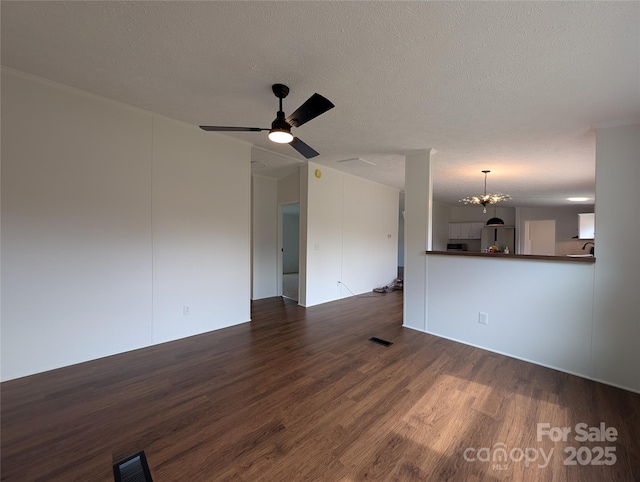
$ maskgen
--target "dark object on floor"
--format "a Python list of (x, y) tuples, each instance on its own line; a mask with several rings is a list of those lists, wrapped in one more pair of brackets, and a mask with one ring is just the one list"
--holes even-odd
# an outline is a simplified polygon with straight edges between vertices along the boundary
[(373, 337), (368, 340), (375, 342), (376, 343), (378, 343), (387, 347), (391, 346), (394, 343), (375, 337)]
[(403, 278), (396, 278), (393, 282), (388, 285), (385, 286), (380, 288), (374, 288), (373, 292), (382, 293), (386, 293), (387, 291), (402, 290), (403, 290)]
[(114, 465), (113, 468), (115, 478), (115, 482), (152, 482), (151, 476), (144, 451), (142, 451)]

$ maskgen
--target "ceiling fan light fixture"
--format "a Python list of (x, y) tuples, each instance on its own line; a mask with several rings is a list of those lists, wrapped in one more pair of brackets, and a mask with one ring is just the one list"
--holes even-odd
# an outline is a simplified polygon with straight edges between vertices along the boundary
[[(280, 107), (280, 110), (278, 111), (276, 119), (272, 123), (272, 125), (268, 135), (269, 139), (274, 142), (284, 144), (291, 143), (294, 137), (291, 133), (291, 127), (289, 123), (285, 120), (284, 113)], [(280, 103), (282, 103), (282, 98), (280, 98)]]
[(272, 89), (273, 93), (279, 100), (279, 108), (276, 118), (271, 124), (271, 128), (251, 127), (216, 126), (200, 125), (201, 129), (207, 131), (230, 132), (256, 132), (269, 131), (268, 138), (273, 142), (284, 144), (288, 144), (304, 157), (308, 159), (318, 156), (318, 152), (298, 138), (292, 135), (291, 130), (294, 127), (299, 127), (322, 114), (335, 107), (333, 103), (319, 94), (315, 93), (296, 110), (289, 117), (285, 117), (283, 109), (283, 100), (289, 93), (289, 88), (283, 84), (273, 84)]
[(274, 142), (284, 144), (291, 143), (293, 140), (293, 136), (289, 130), (283, 129), (271, 129), (268, 135), (269, 139)]

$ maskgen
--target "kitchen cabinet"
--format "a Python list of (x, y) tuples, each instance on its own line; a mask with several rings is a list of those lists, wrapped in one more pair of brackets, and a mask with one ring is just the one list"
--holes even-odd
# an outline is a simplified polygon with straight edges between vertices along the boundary
[(578, 214), (579, 220), (579, 239), (595, 239), (595, 213), (582, 213)]
[(464, 223), (449, 223), (449, 239), (481, 239), (484, 223), (480, 222), (468, 222)]

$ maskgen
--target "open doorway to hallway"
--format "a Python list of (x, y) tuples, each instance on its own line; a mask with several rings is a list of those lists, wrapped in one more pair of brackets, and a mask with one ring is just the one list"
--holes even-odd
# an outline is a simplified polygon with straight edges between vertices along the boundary
[(282, 296), (298, 301), (299, 297), (299, 247), (300, 203), (282, 205), (282, 267), (281, 265), (282, 273)]

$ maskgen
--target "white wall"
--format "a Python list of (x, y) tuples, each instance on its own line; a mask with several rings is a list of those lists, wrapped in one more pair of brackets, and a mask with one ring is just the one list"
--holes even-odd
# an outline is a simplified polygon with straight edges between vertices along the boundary
[[(595, 265), (582, 263), (505, 259), (456, 257), (443, 255), (428, 255), (429, 279), (438, 281), (428, 284), (428, 306), (426, 332), (584, 376), (590, 376), (592, 312), (591, 300)], [(488, 325), (478, 324), (478, 312), (488, 313)], [(469, 280), (487, 280), (484, 284)]]
[[(250, 320), (250, 146), (208, 136), (196, 127), (162, 118), (155, 117), (153, 135), (153, 203), (153, 343), (168, 341), (224, 327)], [(190, 316), (184, 316), (182, 312), (184, 304), (190, 306)]]
[[(307, 225), (302, 224), (303, 220), (301, 215), (302, 229), (307, 232), (307, 241), (306, 246), (301, 244), (301, 250), (306, 251), (306, 277), (304, 281), (306, 288), (306, 298), (300, 297), (299, 303), (304, 306), (310, 306), (338, 299), (342, 297), (341, 289), (336, 282), (342, 279), (342, 250), (343, 230), (342, 215), (344, 203), (343, 198), (344, 191), (343, 186), (344, 173), (309, 162), (308, 166)], [(313, 173), (319, 168), (322, 172), (322, 176), (319, 180)]]
[[(340, 280), (354, 293), (361, 293), (370, 291), (376, 286), (371, 286), (373, 277), (376, 235), (373, 230), (377, 222), (377, 212), (373, 205), (374, 199), (374, 184), (363, 179), (350, 177), (343, 180), (343, 205), (341, 206), (342, 244)], [(392, 271), (388, 279), (380, 283), (382, 287), (394, 278)], [(342, 297), (349, 295), (348, 291), (344, 288), (340, 287)], [(393, 238), (397, 243), (397, 226)], [(379, 217), (384, 220), (384, 213)]]
[[(357, 294), (371, 291), (375, 287), (390, 283), (397, 275), (398, 190), (355, 177), (310, 161), (303, 171), (304, 176), (301, 188), (301, 223), (303, 234), (301, 245), (302, 255), (301, 275), (304, 279), (304, 290), (301, 290), (300, 304), (310, 306)], [(319, 178), (314, 174), (318, 168), (322, 174)], [(341, 280), (348, 289), (337, 284)]]
[(297, 172), (278, 180), (277, 184), (278, 186), (278, 205), (299, 203), (301, 198), (300, 194), (301, 174), (299, 170)]
[(596, 130), (596, 255), (594, 295), (594, 362), (595, 378), (640, 391), (640, 251), (637, 246), (640, 241), (640, 152), (640, 124), (626, 126), (602, 128)]
[[(176, 122), (55, 84), (2, 69), (2, 381), (248, 321), (250, 316), (249, 298), (250, 146)], [(183, 315), (184, 304), (190, 305), (191, 315)]]
[(276, 179), (252, 175), (252, 224), (253, 228), (252, 235), (252, 300), (278, 296), (277, 274), (278, 270), (278, 208), (277, 204), (278, 188), (278, 183)]
[[(399, 191), (377, 184), (373, 184), (373, 210), (374, 214), (373, 231), (373, 268), (372, 277), (368, 284), (363, 286), (363, 291), (369, 291), (374, 287), (383, 286), (392, 282), (397, 276), (397, 253), (399, 230), (398, 225), (399, 221), (398, 217)], [(345, 189), (351, 189), (350, 183), (345, 182)], [(343, 278), (348, 275), (343, 266)], [(346, 235), (351, 236), (350, 231), (346, 230)], [(371, 212), (371, 207), (364, 209)], [(376, 285), (370, 288), (372, 282)], [(356, 265), (355, 269), (360, 269)]]

